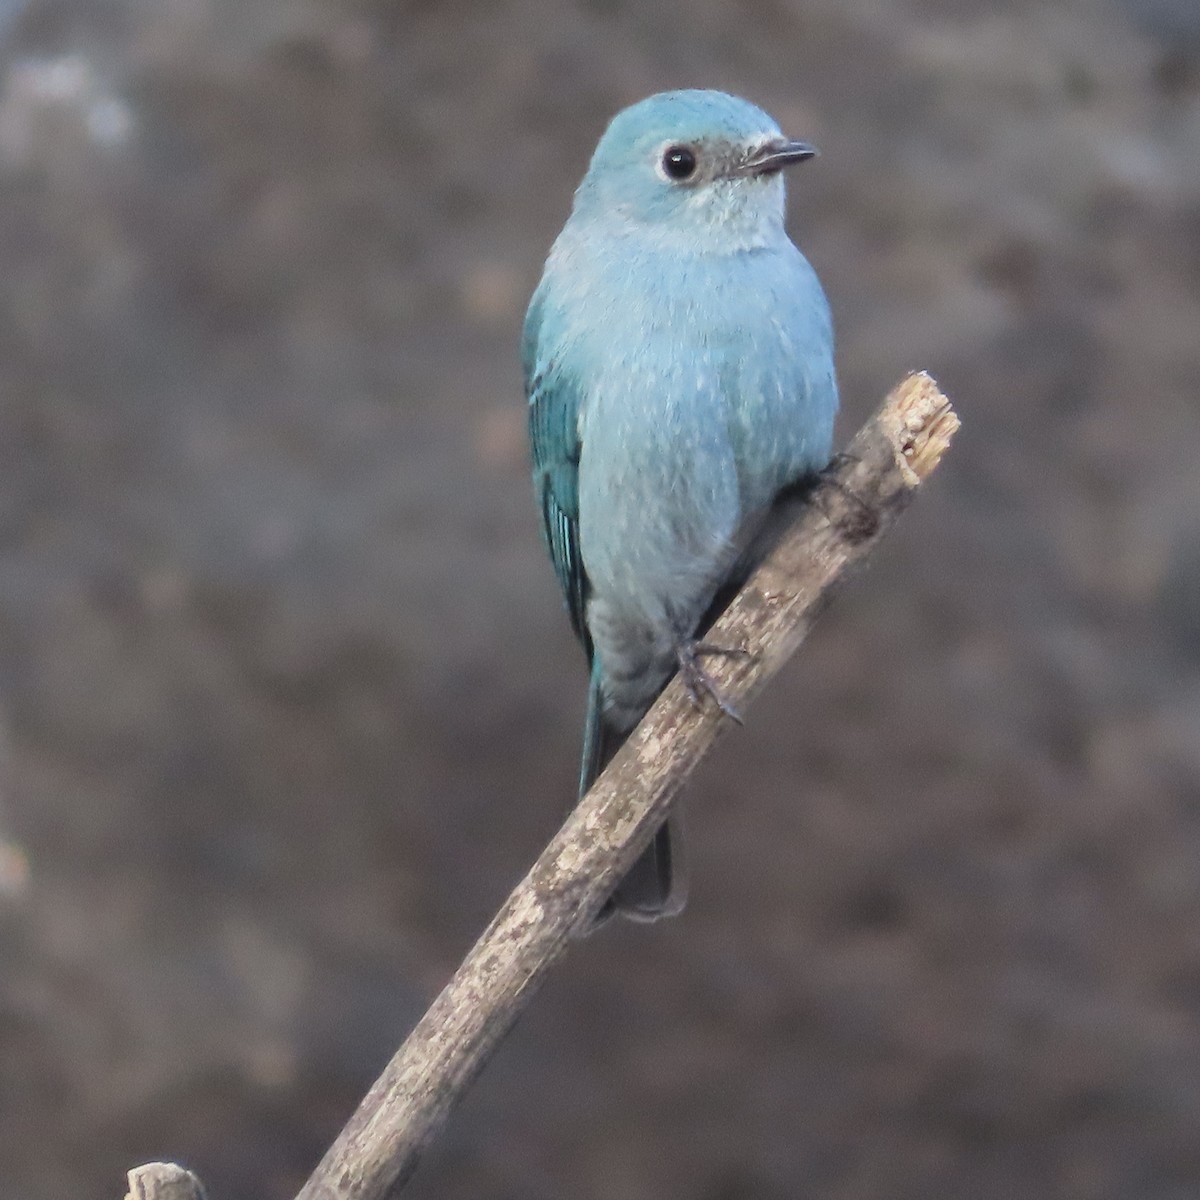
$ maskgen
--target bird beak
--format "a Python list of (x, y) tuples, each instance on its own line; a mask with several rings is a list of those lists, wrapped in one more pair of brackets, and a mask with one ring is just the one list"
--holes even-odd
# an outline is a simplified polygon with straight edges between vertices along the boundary
[(805, 142), (785, 140), (781, 138), (771, 140), (754, 150), (733, 169), (730, 174), (742, 176), (755, 176), (773, 174), (788, 166), (814, 157), (819, 153), (815, 147)]

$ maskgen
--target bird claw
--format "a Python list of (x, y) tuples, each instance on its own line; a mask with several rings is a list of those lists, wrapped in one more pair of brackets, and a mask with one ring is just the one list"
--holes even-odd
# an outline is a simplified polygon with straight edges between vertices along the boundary
[(825, 504), (818, 501), (827, 519), (832, 524), (838, 525), (845, 536), (854, 541), (866, 540), (877, 532), (879, 524), (878, 514), (868, 502), (835, 476), (844, 467), (857, 465), (861, 461), (857, 456), (844, 452), (835, 455), (819, 477), (847, 501), (850, 511), (842, 513), (836, 520)]
[(819, 474), (826, 477), (834, 474), (843, 468), (857, 465), (862, 461), (859, 457), (847, 451), (841, 451), (834, 454), (825, 468)]
[(694, 705), (699, 708), (703, 707), (705, 695), (709, 698), (721, 712), (739, 725), (744, 724), (741, 715), (722, 695), (718, 684), (698, 660), (704, 656), (755, 658), (754, 653), (744, 647), (726, 647), (698, 640), (681, 643), (677, 648), (676, 652), (681, 678)]

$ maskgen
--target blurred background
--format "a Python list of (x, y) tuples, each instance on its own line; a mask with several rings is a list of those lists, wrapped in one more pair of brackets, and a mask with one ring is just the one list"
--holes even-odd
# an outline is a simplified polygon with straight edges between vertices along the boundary
[(126, 1168), (156, 1156), (187, 1161), (219, 1200), (290, 1197), (382, 1065), (556, 826), (574, 789), (585, 677), (539, 537), (527, 470), (517, 344), (523, 308), (605, 120), (623, 105), (668, 86), (718, 86), (751, 97), (824, 154), (791, 177), (790, 227), (826, 282), (838, 324), (844, 439), (909, 368), (930, 369), (958, 405), (965, 428), (932, 486), (688, 792), (692, 903), (676, 922), (608, 928), (568, 956), (428, 1155), (406, 1196), (503, 1200), (847, 1200), (1194, 1197), (1200, 1190), (1200, 7), (1192, 0), (663, 0), (487, 0), (0, 0), (0, 1194), (7, 1200), (120, 1197)]

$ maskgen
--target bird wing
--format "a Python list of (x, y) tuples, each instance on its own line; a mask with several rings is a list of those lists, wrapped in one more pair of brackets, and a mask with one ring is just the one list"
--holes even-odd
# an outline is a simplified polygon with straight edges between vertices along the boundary
[(581, 445), (578, 427), (580, 389), (575, 378), (554, 359), (546, 361), (539, 351), (542, 299), (535, 295), (526, 319), (522, 354), (529, 409), (529, 428), (532, 451), (534, 484), (543, 520), (543, 532), (566, 603), (573, 628), (591, 659), (591, 645), (585, 618), (589, 586), (580, 551), (579, 532), (578, 475)]

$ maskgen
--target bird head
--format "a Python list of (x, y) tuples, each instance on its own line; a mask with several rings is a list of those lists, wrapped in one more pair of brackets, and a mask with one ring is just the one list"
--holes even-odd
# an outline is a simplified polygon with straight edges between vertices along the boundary
[(656, 94), (618, 113), (602, 136), (574, 202), (578, 220), (600, 220), (627, 230), (639, 229), (677, 244), (685, 241), (698, 250), (736, 249), (761, 242), (781, 231), (784, 208), (783, 168), (815, 156), (816, 150), (806, 143), (788, 140), (772, 117), (747, 101), (717, 90), (687, 90)]

